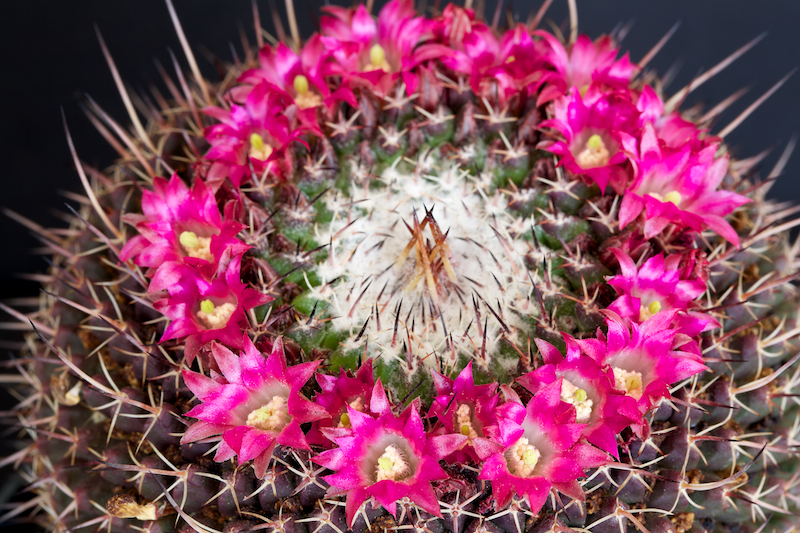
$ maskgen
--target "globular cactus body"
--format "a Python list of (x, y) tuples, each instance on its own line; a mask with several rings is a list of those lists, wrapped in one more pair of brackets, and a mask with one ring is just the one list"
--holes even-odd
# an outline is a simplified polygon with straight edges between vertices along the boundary
[(681, 115), (616, 47), (609, 36), (593, 41), (574, 32), (569, 42), (520, 24), (500, 33), (455, 4), (430, 19), (417, 16), (410, 1), (392, 0), (374, 18), (366, 8), (327, 8), (319, 32), (302, 44), (293, 24), (291, 44), (266, 45), (233, 66), (216, 87), (198, 76), (169, 83), (173, 104), (159, 97), (145, 126), (132, 108), (130, 133), (93, 107), (101, 131), (120, 137), (123, 160), (103, 173), (84, 167), (72, 149), (90, 201), (68, 232), (44, 232), (56, 255), (26, 352), (13, 362), (25, 380), (14, 416), (31, 438), (13, 460), (31, 483), (33, 520), (57, 530), (330, 533), (406, 530), (434, 533), (516, 533), (587, 530), (597, 533), (789, 530), (798, 507), (797, 308), (797, 246), (788, 242), (785, 212), (764, 199), (764, 184), (691, 114)]

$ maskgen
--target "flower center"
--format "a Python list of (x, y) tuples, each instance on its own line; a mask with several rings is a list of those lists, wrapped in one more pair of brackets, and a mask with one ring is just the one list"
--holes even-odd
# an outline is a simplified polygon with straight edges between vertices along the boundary
[(670, 202), (678, 206), (682, 199), (682, 195), (678, 191), (674, 190), (666, 194), (664, 198), (664, 202)]
[(391, 67), (386, 60), (386, 55), (385, 50), (380, 44), (374, 44), (370, 49), (369, 56), (370, 62), (362, 69), (366, 72), (377, 70), (382, 70), (385, 72), (391, 72)]
[(298, 107), (302, 109), (305, 109), (319, 106), (322, 102), (321, 97), (316, 93), (310, 90), (310, 86), (307, 77), (302, 74), (295, 76), (293, 83), (296, 94), (294, 100)]
[(273, 431), (280, 431), (292, 420), (288, 412), (288, 405), (285, 397), (276, 395), (265, 405), (249, 413), (247, 418), (246, 425), (262, 430)]
[(179, 237), (179, 241), (186, 254), (190, 257), (197, 258), (212, 262), (214, 258), (210, 250), (210, 237), (199, 237), (196, 233), (189, 231), (183, 231)]
[(640, 311), (639, 322), (644, 322), (645, 321), (660, 311), (662, 307), (660, 301), (654, 301), (647, 306), (643, 305), (640, 307)]
[[(363, 398), (360, 396), (354, 400), (349, 403), (349, 405), (352, 409), (360, 412), (364, 412), (365, 408), (365, 403)], [(338, 427), (351, 428), (351, 420), (346, 409), (341, 415)]]
[(509, 472), (513, 475), (520, 477), (531, 477), (541, 455), (537, 448), (530, 444), (527, 438), (522, 437), (512, 446), (505, 452), (505, 456)]
[(672, 190), (662, 197), (662, 195), (656, 192), (646, 193), (650, 196), (664, 203), (670, 203), (670, 202), (679, 207), (679, 205), (682, 200), (682, 195), (676, 190)]
[(232, 303), (227, 302), (217, 307), (211, 300), (203, 300), (200, 304), (200, 310), (195, 314), (208, 329), (218, 329), (227, 325), (228, 321), (236, 309), (236, 305)]
[(396, 481), (400, 481), (408, 477), (411, 473), (409, 465), (403, 453), (397, 446), (392, 444), (387, 446), (377, 462), (376, 473), (376, 482), (387, 480)]
[(603, 140), (600, 135), (594, 134), (588, 139), (584, 148), (575, 159), (581, 168), (587, 169), (605, 166), (609, 163), (610, 154)]
[(562, 382), (561, 393), (561, 400), (574, 406), (576, 410), (576, 422), (581, 423), (587, 423), (591, 417), (593, 404), (593, 400), (589, 399), (586, 391), (577, 387), (565, 378)]
[(622, 391), (638, 400), (642, 397), (644, 390), (642, 375), (640, 372), (633, 371), (629, 371), (616, 367), (612, 367), (615, 380), (615, 388)]
[(472, 423), (471, 409), (469, 405), (465, 404), (461, 404), (457, 409), (455, 413), (455, 426), (458, 432), (468, 437), (469, 441), (479, 436)]
[(257, 133), (252, 133), (250, 137), (250, 146), (249, 156), (250, 158), (262, 161), (266, 161), (273, 152), (273, 147), (266, 143), (261, 135)]
[[(442, 359), (442, 364), (457, 365), (459, 356), (477, 353), (488, 363), (502, 358), (498, 346), (500, 339), (518, 335), (523, 325), (518, 312), (534, 308), (529, 295), (531, 288), (523, 256), (530, 250), (523, 240), (511, 237), (525, 231), (504, 194), (490, 192), (483, 181), (476, 181), (455, 165), (444, 167), (431, 176), (408, 174), (389, 168), (367, 187), (353, 183), (347, 195), (327, 194), (323, 198), (334, 219), (326, 226), (320, 225), (320, 242), (331, 242), (325, 258), (316, 267), (322, 283), (310, 289), (310, 295), (331, 307), (333, 329), (348, 332), (341, 349), (368, 349), (368, 356), (404, 361), (410, 366), (434, 364), (434, 350)], [(508, 329), (504, 329), (492, 313), (496, 313)]]

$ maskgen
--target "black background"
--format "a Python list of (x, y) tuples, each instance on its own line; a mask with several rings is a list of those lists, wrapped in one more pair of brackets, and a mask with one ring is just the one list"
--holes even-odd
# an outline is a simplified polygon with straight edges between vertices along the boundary
[[(9, 2), (4, 6), (5, 20), (0, 36), (2, 67), (0, 130), (0, 204), (46, 225), (62, 224), (53, 212), (65, 210), (63, 191), (80, 191), (80, 183), (72, 165), (61, 124), (60, 108), (64, 109), (80, 158), (102, 169), (114, 159), (114, 154), (79, 109), (84, 94), (89, 94), (112, 116), (123, 123), (129, 122), (96, 39), (93, 24), (100, 28), (124, 80), (136, 90), (145, 90), (152, 82), (161, 87), (153, 59), (157, 58), (171, 71), (168, 47), (174, 50), (185, 68), (186, 64), (164, 3), (157, 0), (33, 0)], [(579, 3), (579, 29), (593, 37), (612, 31), (618, 24), (634, 23), (621, 45), (636, 63), (679, 20), (682, 26), (649, 66), (663, 73), (676, 64), (681, 67), (666, 93), (676, 92), (704, 69), (708, 69), (737, 48), (763, 32), (770, 32), (764, 40), (727, 70), (698, 89), (686, 102), (711, 106), (746, 85), (752, 90), (726, 112), (712, 131), (717, 132), (763, 92), (800, 63), (800, 3), (796, 0), (771, 0), (760, 2), (737, 0), (604, 0)], [(217, 78), (203, 50), (229, 61), (233, 45), (241, 55), (240, 28), (254, 41), (250, 0), (175, 0), (175, 6), (203, 71), (211, 79)], [(765, 177), (793, 134), (800, 129), (800, 73), (793, 78), (727, 138), (736, 156), (748, 157), (773, 146), (761, 172)], [(30, 252), (40, 245), (25, 228), (2, 216), (0, 220), (0, 299), (37, 294), (38, 285), (15, 277), (17, 273), (46, 271), (46, 262)], [(791, 159), (782, 177), (773, 188), (770, 196), (782, 200), (800, 200), (800, 154)], [(322, 2), (298, 1), (296, 8), (303, 36), (314, 31), (310, 10), (317, 11)], [(567, 2), (557, 0), (547, 14), (555, 24), (567, 29)], [(514, 14), (524, 21), (530, 9), (538, 9), (539, 1), (515, 3)], [(273, 32), (267, 1), (259, 0), (263, 27)]]

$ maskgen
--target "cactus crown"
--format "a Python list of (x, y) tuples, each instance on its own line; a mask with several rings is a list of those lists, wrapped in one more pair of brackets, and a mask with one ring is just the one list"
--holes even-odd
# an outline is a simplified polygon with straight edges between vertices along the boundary
[(101, 131), (120, 137), (123, 159), (103, 173), (83, 166), (67, 137), (89, 201), (68, 232), (47, 234), (55, 255), (41, 310), (30, 315), (2, 307), (35, 329), (15, 369), (25, 378), (13, 417), (28, 432), (25, 447), (12, 457), (37, 495), (4, 518), (31, 510), (31, 520), (55, 530), (240, 532), (264, 529), (286, 533), (410, 529), (432, 533), (562, 531), (739, 531), (786, 530), (798, 509), (796, 369), (796, 246), (788, 243), (786, 213), (768, 201), (750, 161), (732, 161), (722, 139), (661, 95), (657, 80), (619, 54), (613, 39), (579, 36), (574, 25), (566, 42), (534, 26), (488, 27), (471, 8), (450, 4), (431, 18), (418, 16), (410, 0), (392, 0), (374, 17), (368, 7), (325, 7), (319, 33), (302, 42), (288, 1), (291, 37), (274, 44), (259, 43), (214, 86), (200, 76), (190, 48), (185, 49), (194, 76), (167, 82), (173, 102), (147, 107), (147, 127), (130, 105), (133, 132), (125, 131), (94, 105)]

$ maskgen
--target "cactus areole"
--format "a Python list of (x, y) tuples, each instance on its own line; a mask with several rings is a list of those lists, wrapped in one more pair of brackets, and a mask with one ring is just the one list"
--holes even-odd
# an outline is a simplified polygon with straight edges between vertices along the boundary
[(764, 199), (769, 185), (752, 171), (757, 159), (735, 160), (709, 126), (721, 106), (700, 117), (675, 108), (688, 88), (669, 98), (661, 93), (659, 79), (620, 54), (613, 37), (557, 36), (523, 23), (499, 30), (470, 8), (450, 4), (426, 19), (409, 0), (392, 0), (375, 14), (370, 7), (324, 7), (318, 33), (302, 40), (288, 1), (289, 35), (281, 42), (258, 42), (215, 85), (200, 77), (191, 48), (183, 49), (192, 68), (167, 83), (171, 94), (143, 100), (137, 111), (108, 54), (133, 126), (122, 129), (95, 105), (95, 121), (123, 157), (102, 173), (84, 166), (68, 140), (88, 198), (68, 231), (43, 230), (54, 255), (41, 306), (36, 312), (8, 310), (33, 327), (10, 382), (21, 401), (6, 417), (22, 431), (20, 451), (11, 458), (34, 495), (0, 520), (27, 520), (53, 531), (356, 533), (391, 530), (436, 533), (620, 532), (787, 532), (796, 521), (800, 499), (797, 339), (797, 246), (788, 242), (791, 210)]

